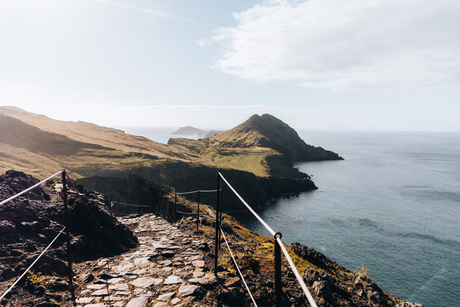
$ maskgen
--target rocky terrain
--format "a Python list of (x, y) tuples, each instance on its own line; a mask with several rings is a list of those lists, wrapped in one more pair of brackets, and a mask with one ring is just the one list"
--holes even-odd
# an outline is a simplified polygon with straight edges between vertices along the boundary
[[(114, 306), (252, 306), (251, 302), (244, 289), (226, 248), (226, 244), (222, 242), (219, 251), (217, 278), (214, 269), (214, 247), (213, 209), (207, 206), (202, 207), (201, 222), (197, 231), (194, 217), (185, 217), (175, 224), (168, 221), (168, 209), (162, 212), (116, 218), (109, 211), (109, 201), (106, 196), (94, 191), (88, 191), (70, 182), (69, 193), (70, 224), (74, 272), (73, 289), (68, 289), (65, 236), (61, 235), (44, 257), (33, 268), (24, 280), (1, 302), (2, 306), (32, 306), (49, 307), (73, 305), (91, 307)], [(63, 227), (63, 211), (60, 191), (62, 187), (58, 180), (51, 180), (44, 185), (0, 207), (0, 243), (2, 247), (0, 254), (0, 294), (11, 284)], [(369, 277), (365, 271), (351, 271), (328, 259), (315, 250), (293, 243), (288, 249), (312, 294), (318, 306), (422, 306), (417, 304), (404, 302), (379, 288)], [(248, 231), (230, 216), (226, 216), (222, 225), (244, 276), (259, 306), (274, 306), (273, 239)], [(16, 171), (9, 171), (0, 177), (0, 196), (2, 200), (38, 182), (34, 177)], [(309, 306), (287, 263), (283, 260), (283, 306)], [(174, 197), (170, 188), (155, 184), (149, 184), (148, 192), (153, 210), (163, 207), (170, 207)], [(179, 197), (178, 201), (181, 211), (191, 212), (196, 210), (196, 204)]]

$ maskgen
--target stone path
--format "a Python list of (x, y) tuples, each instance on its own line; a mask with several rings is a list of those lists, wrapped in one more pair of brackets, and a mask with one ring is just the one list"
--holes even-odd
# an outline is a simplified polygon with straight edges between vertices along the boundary
[(80, 289), (76, 292), (77, 306), (86, 307), (101, 307), (105, 306), (122, 307), (133, 307), (152, 306), (156, 307), (171, 306), (190, 306), (195, 297), (202, 295), (208, 289), (213, 287), (220, 282), (205, 264), (203, 253), (209, 253), (208, 243), (203, 239), (193, 237), (183, 233), (173, 225), (159, 217), (151, 214), (135, 218), (121, 218), (120, 221), (129, 226), (135, 226), (135, 232), (139, 240), (139, 248), (116, 257), (100, 259), (98, 261), (85, 263), (86, 269), (92, 269), (93, 273), (80, 276)]

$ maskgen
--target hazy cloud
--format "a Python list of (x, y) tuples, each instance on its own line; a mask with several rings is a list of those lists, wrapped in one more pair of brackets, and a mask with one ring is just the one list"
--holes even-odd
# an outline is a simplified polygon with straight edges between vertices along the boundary
[(386, 90), (401, 89), (422, 90), (457, 84), (460, 79), (460, 41), (457, 33), (460, 28), (460, 3), (455, 0), (430, 1), (426, 0), (372, 0), (368, 1), (354, 0), (320, 0), (294, 1), (281, 0), (265, 2), (241, 13), (233, 13), (238, 25), (234, 27), (219, 28), (212, 39), (223, 44), (224, 53), (213, 67), (242, 78), (263, 82), (281, 80), (292, 80), (303, 86), (335, 90), (354, 89), (375, 89)]
[(129, 5), (109, 0), (92, 0), (92, 1), (104, 3), (123, 8), (133, 9), (148, 14), (154, 15), (158, 17), (167, 18), (176, 20), (195, 24), (200, 24), (192, 20), (184, 18), (182, 18), (173, 14), (161, 11), (145, 8)]

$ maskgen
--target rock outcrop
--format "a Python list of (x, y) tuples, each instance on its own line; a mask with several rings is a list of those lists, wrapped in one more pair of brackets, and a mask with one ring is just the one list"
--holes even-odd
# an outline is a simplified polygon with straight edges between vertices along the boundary
[[(15, 199), (0, 206), (0, 246), (0, 281), (4, 281), (17, 276), (25, 269), (64, 227), (65, 223), (63, 202), (59, 193), (60, 187), (51, 181), (43, 187), (38, 187)], [(110, 216), (107, 205), (107, 198), (102, 194), (95, 192), (83, 194), (71, 188), (68, 197), (70, 227), (73, 256), (75, 260), (79, 260), (114, 254), (126, 251), (137, 245), (137, 240), (129, 229)], [(0, 199), (4, 200), (39, 182), (35, 177), (19, 172), (10, 170), (0, 177)], [(65, 274), (66, 260), (65, 244), (66, 239), (63, 233), (54, 244), (52, 249), (46, 254), (45, 261), (38, 262), (36, 270), (46, 274), (52, 273)]]

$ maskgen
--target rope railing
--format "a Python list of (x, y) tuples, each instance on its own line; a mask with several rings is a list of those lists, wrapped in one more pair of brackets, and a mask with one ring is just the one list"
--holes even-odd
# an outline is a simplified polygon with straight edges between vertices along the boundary
[[(195, 191), (180, 192), (176, 192), (175, 195), (174, 207), (173, 212), (173, 218), (175, 223), (176, 221), (176, 213), (179, 213), (183, 215), (196, 215), (196, 229), (199, 230), (200, 216), (200, 194), (203, 193), (213, 193), (217, 191), (218, 190), (193, 190)], [(177, 195), (186, 195), (195, 194), (197, 193), (198, 194), (197, 205), (197, 212), (185, 212), (177, 210)]]
[(52, 178), (62, 173), (64, 171), (62, 170), (52, 175), (38, 183), (22, 191), (23, 192), (18, 193), (11, 197), (7, 199), (0, 202), (0, 205), (2, 205), (12, 200), (29, 191), (35, 188)]
[(196, 191), (182, 192), (178, 192), (175, 194), (180, 195), (184, 195), (198, 193), (212, 193), (218, 191), (216, 190), (194, 190)]
[(26, 274), (36, 263), (45, 253), (50, 247), (57, 239), (62, 233), (65, 229), (67, 227), (63, 227), (62, 229), (51, 242), (41, 253), (29, 267), (24, 271), (22, 275), (17, 278), (16, 280), (7, 290), (0, 298), (0, 304), (3, 299), (16, 285)]
[(238, 272), (249, 295), (251, 299), (256, 307), (258, 306), (248, 286), (240, 269), (237, 263), (229, 244), (224, 232), (223, 231), (221, 228), (221, 232), (232, 259)]
[[(274, 237), (275, 241), (275, 294), (276, 306), (281, 306), (281, 260), (278, 255), (280, 247), (289, 264), (295, 276), (307, 298), (309, 303), (313, 307), (317, 307), (317, 305), (313, 298), (304, 281), (297, 269), (281, 239), (281, 233), (275, 231), (257, 214), (237, 192), (219, 171), (218, 174), (218, 186), (220, 186), (220, 179), (222, 179), (232, 191), (240, 200), (246, 207), (259, 221)], [(218, 224), (216, 220), (216, 257), (217, 259), (218, 236), (217, 232)], [(217, 208), (219, 208), (219, 196), (218, 201)], [(216, 216), (220, 216), (218, 212), (216, 212)], [(216, 270), (217, 268), (217, 260), (216, 262)]]
[(119, 204), (126, 206), (135, 207), (151, 208), (149, 207), (151, 206), (139, 205), (129, 204), (116, 201), (114, 201), (113, 200), (112, 205), (116, 203)]
[[(124, 209), (124, 208), (129, 207), (138, 208), (148, 208), (148, 212), (150, 213), (151, 212), (151, 208), (150, 206), (142, 205), (138, 205), (125, 203), (117, 201), (112, 201), (110, 204), (110, 210), (112, 215), (112, 217), (114, 212), (117, 216), (121, 216), (135, 214), (139, 214), (139, 212), (134, 212), (126, 213)], [(121, 212), (119, 211), (114, 209), (115, 205), (119, 205), (123, 207), (119, 208), (121, 210), (125, 212)], [(140, 214), (144, 214), (144, 210), (142, 209), (141, 210)]]
[(0, 298), (0, 303), (6, 295), (25, 275), (32, 267), (43, 255), (50, 247), (62, 233), (66, 229), (67, 245), (68, 271), (68, 279), (69, 288), (72, 292), (72, 298), (74, 298), (73, 288), (72, 281), (73, 274), (72, 269), (72, 261), (70, 247), (70, 239), (69, 220), (68, 216), (67, 195), (67, 187), (66, 178), (68, 178), (65, 168), (34, 185), (18, 193), (11, 197), (0, 202), (0, 206), (28, 192), (49, 180), (57, 175), (62, 174), (62, 195), (64, 206), (65, 224), (66, 224), (56, 237), (53, 240), (42, 252), (37, 258), (24, 272), (10, 287)]

